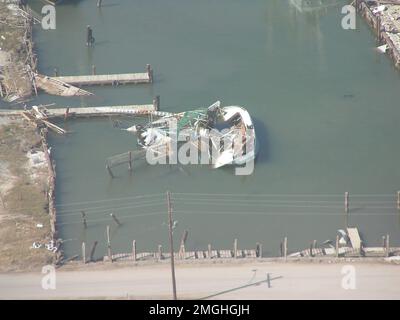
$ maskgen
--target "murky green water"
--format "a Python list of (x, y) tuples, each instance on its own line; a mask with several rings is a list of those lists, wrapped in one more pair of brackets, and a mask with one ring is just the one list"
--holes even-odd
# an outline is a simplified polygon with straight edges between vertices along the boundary
[[(197, 106), (208, 106), (219, 98), (225, 105), (236, 104), (246, 106), (256, 121), (261, 150), (254, 175), (246, 177), (235, 176), (230, 168), (214, 170), (204, 167), (155, 167), (137, 164), (132, 176), (125, 167), (116, 171), (117, 178), (111, 181), (104, 166), (106, 157), (135, 148), (135, 137), (114, 127), (110, 120), (71, 121), (65, 126), (74, 133), (65, 137), (51, 136), (51, 144), (57, 167), (57, 196), (61, 237), (68, 240), (64, 247), (67, 256), (79, 254), (81, 241), (99, 241), (98, 257), (105, 255), (105, 227), (112, 224), (112, 244), (114, 253), (130, 251), (132, 239), (137, 239), (138, 250), (156, 250), (158, 243), (167, 247), (167, 214), (164, 192), (173, 191), (174, 217), (178, 222), (175, 234), (177, 241), (184, 229), (189, 229), (188, 248), (205, 249), (208, 243), (221, 247), (231, 247), (234, 237), (239, 238), (240, 247), (254, 247), (257, 241), (262, 242), (265, 255), (278, 255), (281, 238), (288, 235), (290, 251), (308, 246), (314, 238), (320, 242), (335, 238), (337, 229), (344, 227), (343, 195), (346, 190), (350, 192), (351, 209), (349, 223), (358, 227), (368, 245), (380, 245), (382, 235), (389, 233), (393, 243), (400, 244), (399, 216), (395, 206), (395, 192), (400, 189), (399, 106), (400, 78), (388, 59), (374, 52), (375, 41), (368, 27), (360, 21), (358, 31), (345, 31), (340, 26), (340, 7), (305, 13), (300, 12), (286, 0), (256, 0), (249, 2), (235, 0), (207, 1), (182, 0), (126, 1), (104, 1), (104, 7), (98, 11), (93, 1), (74, 1), (57, 7), (57, 30), (36, 33), (41, 72), (51, 74), (55, 66), (64, 74), (85, 74), (90, 72), (92, 63), (97, 66), (98, 73), (138, 72), (144, 69), (146, 63), (151, 63), (155, 71), (155, 85), (88, 88), (97, 95), (89, 99), (64, 99), (41, 95), (39, 102), (75, 106), (150, 103), (154, 95), (161, 95), (162, 109), (170, 111), (185, 110)], [(97, 43), (91, 50), (84, 46), (86, 24), (92, 25)], [(86, 210), (89, 228), (84, 232), (79, 211)], [(117, 229), (109, 215), (113, 211), (124, 224)]]

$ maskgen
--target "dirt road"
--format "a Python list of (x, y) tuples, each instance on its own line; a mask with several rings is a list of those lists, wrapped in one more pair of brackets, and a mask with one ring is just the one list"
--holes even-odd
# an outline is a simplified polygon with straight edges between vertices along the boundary
[[(233, 265), (179, 265), (176, 270), (178, 298), (185, 299), (190, 298), (197, 299), (216, 294), (210, 299), (400, 299), (400, 266), (370, 263), (326, 264), (301, 264), (276, 262)], [(0, 299), (40, 299), (77, 298), (109, 298), (152, 299), (156, 298), (167, 299), (171, 298), (171, 277), (169, 267), (166, 263), (161, 265), (143, 266), (108, 270), (56, 271), (56, 290), (44, 290), (41, 285), (43, 274), (39, 273), (7, 274), (0, 274)], [(267, 273), (270, 273), (270, 281), (248, 286), (249, 284), (267, 279)], [(355, 272), (355, 282), (348, 278), (353, 271)], [(343, 281), (350, 289), (345, 290), (342, 286)], [(355, 284), (355, 289), (350, 288)]]

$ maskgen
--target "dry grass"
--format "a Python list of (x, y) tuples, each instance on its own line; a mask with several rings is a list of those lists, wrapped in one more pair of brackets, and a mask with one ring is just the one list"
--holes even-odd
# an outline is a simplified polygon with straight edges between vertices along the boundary
[(27, 61), (28, 55), (27, 48), (24, 42), (25, 29), (23, 17), (14, 15), (7, 7), (8, 4), (0, 1), (0, 47), (2, 52), (6, 52), (10, 60), (0, 71), (4, 77), (2, 84), (6, 88), (9, 96), (15, 94), (21, 97), (26, 97), (31, 95), (32, 91), (32, 84), (27, 69)]
[[(50, 228), (48, 210), (48, 203), (46, 197), (47, 181), (47, 169), (43, 168), (32, 171), (26, 154), (29, 150), (37, 148), (40, 144), (40, 138), (34, 129), (21, 119), (0, 127), (0, 164), (7, 167), (9, 174), (6, 178), (11, 179), (12, 183), (7, 193), (2, 195), (4, 205), (0, 209), (0, 271), (21, 271), (36, 269), (52, 261), (52, 254), (44, 248), (31, 250), (32, 242), (46, 243), (50, 238)], [(43, 224), (43, 228), (36, 228), (37, 223)]]

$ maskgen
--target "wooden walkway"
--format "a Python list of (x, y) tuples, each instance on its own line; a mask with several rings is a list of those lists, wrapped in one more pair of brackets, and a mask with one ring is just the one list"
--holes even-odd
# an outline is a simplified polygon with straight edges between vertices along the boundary
[(65, 76), (54, 77), (52, 78), (66, 83), (72, 85), (80, 86), (99, 85), (109, 85), (128, 84), (132, 84), (151, 83), (151, 78), (149, 73), (130, 73), (126, 74), (121, 74), (99, 75), (92, 75), (70, 76)]

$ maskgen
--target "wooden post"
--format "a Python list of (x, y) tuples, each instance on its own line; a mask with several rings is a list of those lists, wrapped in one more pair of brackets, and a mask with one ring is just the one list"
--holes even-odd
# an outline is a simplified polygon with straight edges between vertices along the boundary
[(155, 111), (159, 111), (160, 109), (160, 97), (158, 94), (153, 100), (153, 106)]
[(97, 3), (97, 7), (100, 8), (101, 8), (102, 4), (102, 0), (98, 0)]
[(285, 261), (287, 258), (287, 245), (288, 241), (287, 237), (284, 238), (283, 246), (283, 250)]
[(94, 255), (98, 241), (95, 241), (92, 246), (90, 254), (90, 261), (93, 262), (94, 262)]
[(114, 219), (115, 223), (119, 226), (121, 226), (121, 224), (119, 220), (117, 218), (114, 213), (111, 213), (110, 216)]
[(70, 108), (68, 107), (67, 106), (64, 116), (64, 120), (67, 120), (69, 116), (69, 112)]
[(54, 77), (58, 77), (59, 74), (58, 69), (56, 66), (54, 69)]
[(390, 253), (390, 247), (389, 238), (389, 234), (387, 234), (386, 237), (386, 245), (385, 243), (386, 249), (385, 251), (386, 257), (389, 257)]
[(172, 283), (173, 293), (173, 299), (177, 301), (176, 284), (175, 275), (174, 256), (173, 237), (172, 228), (173, 230), (172, 211), (171, 200), (169, 191), (168, 190), (166, 194), (167, 200), (168, 213), (169, 227), (169, 236), (170, 248), (170, 252), (171, 258), (170, 256), (171, 266)]
[(313, 242), (311, 242), (310, 247), (310, 257), (314, 257), (313, 246)]
[(234, 239), (234, 243), (233, 250), (234, 251), (233, 254), (234, 252), (233, 256), (236, 260), (237, 256), (238, 244), (238, 240), (236, 239)]
[(92, 65), (92, 75), (96, 75), (96, 66), (94, 65)]
[(86, 215), (84, 211), (81, 211), (82, 218), (82, 222), (85, 229), (87, 228), (87, 226)]
[(128, 154), (129, 156), (129, 160), (128, 165), (129, 171), (132, 171), (132, 153), (130, 150)]
[(262, 244), (257, 242), (256, 245), (256, 254), (258, 258), (262, 258)]
[(211, 258), (212, 250), (211, 244), (208, 244), (208, 255), (210, 260), (212, 257)]
[(163, 259), (162, 250), (162, 245), (158, 245), (158, 260), (162, 260)]
[(338, 259), (339, 255), (339, 235), (337, 235), (336, 237), (335, 250), (336, 256)]
[(111, 245), (110, 236), (110, 226), (107, 226), (107, 242), (108, 256), (111, 263), (113, 262), (112, 259)]
[(86, 45), (89, 46), (93, 46), (93, 45), (95, 41), (93, 35), (93, 31), (90, 25), (88, 25), (87, 28), (87, 34)]
[(149, 79), (150, 83), (153, 83), (153, 71), (150, 64), (148, 64), (146, 65), (146, 69)]
[(110, 165), (106, 165), (106, 167), (111, 178), (114, 178), (114, 176), (112, 172), (110, 167), (108, 166)]
[(82, 242), (82, 258), (83, 264), (86, 264), (86, 249), (85, 242)]
[(349, 192), (345, 192), (345, 198), (344, 202), (345, 208), (345, 225), (347, 229), (348, 226), (348, 222), (349, 206)]
[(185, 229), (182, 235), (180, 246), (179, 254), (180, 258), (184, 259), (185, 258), (185, 254), (186, 250), (185, 249), (185, 245), (188, 235), (188, 231), (186, 230)]
[(136, 261), (136, 240), (133, 240), (132, 245), (132, 253), (133, 261)]

